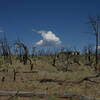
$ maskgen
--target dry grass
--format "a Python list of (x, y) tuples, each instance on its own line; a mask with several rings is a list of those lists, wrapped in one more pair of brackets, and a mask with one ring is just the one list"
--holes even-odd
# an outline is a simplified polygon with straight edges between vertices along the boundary
[[(4, 69), (8, 69), (8, 72), (0, 72), (0, 80), (1, 80), (4, 75), (5, 79), (5, 82), (2, 82), (0, 81), (0, 90), (6, 90), (4, 91), (10, 90), (27, 91), (42, 92), (46, 92), (46, 88), (48, 88), (48, 94), (50, 95), (54, 93), (62, 94), (65, 93), (72, 93), (83, 94), (92, 96), (96, 96), (98, 97), (99, 92), (100, 94), (99, 88), (100, 90), (100, 84), (96, 84), (91, 82), (84, 82), (80, 84), (71, 84), (67, 83), (67, 81), (79, 81), (81, 79), (87, 76), (95, 75), (96, 73), (94, 72), (92, 67), (84, 65), (85, 61), (84, 60), (84, 64), (82, 61), (84, 57), (80, 57), (80, 61), (81, 65), (75, 64), (74, 63), (68, 67), (68, 68), (74, 72), (67, 72), (57, 71), (55, 67), (52, 66), (52, 58), (48, 56), (47, 57), (41, 56), (40, 57), (32, 58), (32, 63), (33, 61), (34, 66), (33, 70), (38, 70), (41, 72), (32, 74), (32, 73), (27, 74), (19, 73), (16, 76), (16, 80), (14, 83), (13, 78), (13, 68), (14, 68), (18, 71), (30, 71), (30, 64), (24, 65), (18, 61), (15, 60), (15, 56), (13, 59), (13, 65), (11, 65), (7, 63), (3, 62), (5, 64), (1, 64), (0, 66), (0, 70)], [(22, 98), (18, 97), (17, 100), (61, 100), (56, 97), (50, 96), (47, 97), (42, 99), (40, 98), (35, 97), (33, 98)], [(59, 84), (55, 82), (51, 82), (41, 83), (38, 81), (35, 80), (43, 79), (45, 78), (51, 79), (66, 80), (65, 84), (64, 82), (63, 84)], [(57, 61), (57, 65), (59, 66), (61, 64), (59, 58)], [(93, 80), (100, 82), (100, 78), (96, 79)], [(8, 100), (6, 99), (1, 99), (4, 97), (0, 97), (0, 100)], [(36, 61), (33, 60), (36, 59)], [(72, 57), (71, 60), (72, 62)], [(35, 81), (30, 81), (33, 80)], [(64, 61), (66, 62), (66, 60)], [(64, 64), (66, 65), (66, 63)], [(6, 98), (8, 98), (7, 96)]]

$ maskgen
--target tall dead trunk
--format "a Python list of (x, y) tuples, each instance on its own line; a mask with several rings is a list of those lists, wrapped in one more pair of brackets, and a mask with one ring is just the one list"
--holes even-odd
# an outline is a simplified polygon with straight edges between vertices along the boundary
[(22, 56), (20, 53), (20, 57), (22, 57), (23, 63), (24, 65), (27, 64), (28, 56), (28, 48), (23, 44), (25, 43), (19, 42), (15, 42), (14, 45), (17, 45), (20, 49), (23, 48), (24, 50), (24, 54)]
[(97, 70), (98, 60), (98, 23), (96, 23), (96, 66), (95, 70)]
[(89, 18), (90, 22), (89, 22), (92, 27), (94, 32), (95, 32), (96, 40), (96, 51), (95, 55), (96, 61), (95, 59), (96, 63), (95, 70), (96, 72), (98, 70), (97, 66), (98, 68), (98, 27), (100, 20), (99, 22), (100, 17), (98, 15), (96, 20), (95, 18), (94, 20), (94, 18), (90, 16)]

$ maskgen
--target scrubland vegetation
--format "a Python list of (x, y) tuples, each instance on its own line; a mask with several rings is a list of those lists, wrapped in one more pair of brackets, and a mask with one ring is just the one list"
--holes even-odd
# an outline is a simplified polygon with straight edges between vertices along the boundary
[(100, 71), (100, 56), (98, 46), (98, 32), (95, 30), (97, 26), (98, 25), (92, 23), (94, 22), (90, 17), (90, 22), (92, 26), (96, 32), (96, 46), (95, 46), (89, 45), (85, 46), (81, 51), (75, 49), (70, 49), (63, 46), (56, 47), (52, 48), (48, 48), (42, 47), (44, 48), (38, 48), (33, 46), (31, 54), (29, 51), (30, 51), (24, 43), (19, 40), (15, 41), (11, 44), (7, 41), (6, 36), (0, 40), (0, 100), (100, 100)]
[[(5, 55), (2, 54), (0, 58), (0, 90), (5, 91), (30, 91), (34, 93), (42, 93), (47, 94), (47, 95), (41, 98), (39, 97), (25, 97), (15, 96), (15, 97), (10, 96), (6, 97), (0, 96), (1, 100), (15, 100), (13, 99), (20, 100), (69, 100), (72, 98), (76, 100), (81, 99), (76, 96), (63, 98), (59, 98), (58, 95), (70, 94), (74, 94), (83, 95), (95, 98), (99, 98), (100, 88), (100, 78), (99, 71), (100, 63), (98, 63), (97, 69), (99, 70), (95, 71), (95, 55), (91, 53), (90, 55), (87, 51), (87, 54), (81, 54), (77, 51), (72, 52), (74, 51), (62, 51), (58, 53), (54, 54), (41, 54), (41, 53), (37, 55), (33, 54), (34, 55), (28, 55), (27, 53), (27, 49), (22, 44), (22, 48), (17, 47), (18, 51), (16, 55), (9, 54)], [(23, 53), (19, 51), (21, 50), (24, 52)], [(100, 56), (97, 57), (100, 58)], [(8, 99), (11, 98), (12, 97), (12, 99)]]

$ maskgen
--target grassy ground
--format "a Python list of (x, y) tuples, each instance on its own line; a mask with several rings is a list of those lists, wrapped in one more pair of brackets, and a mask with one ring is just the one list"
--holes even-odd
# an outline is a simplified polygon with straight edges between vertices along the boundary
[[(34, 65), (33, 68), (33, 70), (39, 70), (39, 73), (31, 73), (25, 74), (27, 73), (20, 73), (23, 71), (30, 71), (30, 64), (24, 65), (17, 60), (15, 58), (17, 57), (13, 57), (13, 64), (11, 65), (7, 62), (9, 61), (4, 61), (3, 58), (1, 58), (0, 63), (0, 70), (4, 69), (8, 69), (8, 72), (0, 72), (0, 80), (2, 80), (2, 77), (5, 77), (5, 81), (4, 82), (0, 81), (0, 90), (4, 90), (6, 91), (10, 90), (27, 91), (41, 92), (44, 93), (46, 92), (50, 95), (45, 98), (40, 98), (36, 97), (32, 98), (24, 98), (18, 97), (17, 100), (64, 100), (53, 96), (51, 95), (55, 93), (60, 94), (69, 93), (82, 94), (90, 96), (94, 96), (99, 97), (100, 91), (100, 84), (92, 83), (94, 82), (85, 81), (79, 84), (67, 83), (67, 81), (74, 81), (78, 81), (87, 76), (96, 75), (96, 72), (94, 72), (94, 64), (93, 64), (90, 66), (88, 66), (84, 65), (88, 63), (88, 61), (84, 56), (80, 56), (76, 57), (76, 56), (70, 58), (69, 61), (73, 64), (68, 65), (65, 55), (60, 55), (60, 57), (58, 58), (56, 58), (56, 65), (57, 67), (68, 66), (69, 69), (73, 71), (71, 72), (67, 72), (59, 71), (53, 66), (52, 65), (52, 61), (53, 61), (51, 56), (40, 56), (32, 58), (31, 59)], [(41, 83), (38, 81), (37, 80), (41, 79), (45, 79), (43, 78), (58, 80), (67, 80), (64, 83), (60, 84), (56, 82), (49, 82)], [(16, 81), (13, 81), (13, 68), (17, 69), (15, 70), (21, 72), (16, 75)], [(0, 100), (8, 100), (6, 99), (10, 97), (0, 97)], [(79, 61), (80, 65), (76, 63), (74, 63), (74, 59), (78, 59), (76, 60)], [(100, 82), (100, 78), (95, 78), (97, 79), (92, 79), (98, 82)], [(48, 87), (48, 91), (46, 90)]]

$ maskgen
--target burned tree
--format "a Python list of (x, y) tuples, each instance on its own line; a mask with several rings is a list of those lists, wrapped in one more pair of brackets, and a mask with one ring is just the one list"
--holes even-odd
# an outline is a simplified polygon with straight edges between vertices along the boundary
[(84, 46), (82, 50), (82, 52), (85, 57), (86, 60), (87, 58), (88, 52), (87, 47), (88, 46)]
[(11, 47), (8, 42), (6, 36), (4, 32), (3, 36), (4, 35), (2, 39), (0, 40), (0, 44), (1, 54), (4, 58), (4, 60), (8, 59), (10, 64), (12, 64), (11, 53)]
[(88, 61), (91, 62), (91, 57), (93, 53), (93, 50), (92, 45), (88, 45)]
[(32, 50), (32, 59), (34, 57), (35, 53), (35, 51), (36, 47), (33, 47)]
[(96, 39), (96, 55), (95, 53), (96, 60), (96, 64), (95, 69), (97, 72), (98, 59), (98, 31), (99, 21), (100, 17), (98, 15), (96, 19), (94, 19), (94, 18), (90, 16), (89, 19), (89, 24), (90, 24), (92, 28), (95, 33)]
[(84, 46), (83, 51), (82, 51), (85, 57), (88, 61), (89, 62), (91, 62), (92, 59), (91, 58), (93, 54), (93, 46), (90, 44), (86, 46)]
[(28, 56), (28, 50), (27, 46), (23, 45), (25, 44), (19, 41), (17, 41), (14, 43), (15, 47), (16, 45), (19, 50), (19, 56), (20, 62), (22, 59), (23, 64), (26, 65), (27, 63), (28, 60), (30, 64), (30, 70), (34, 69), (33, 68), (33, 64), (31, 60)]
[[(17, 41), (13, 44), (17, 46), (18, 49), (19, 47), (20, 56), (20, 60), (22, 60), (24, 65), (27, 64), (28, 56), (28, 50), (26, 46), (24, 45), (25, 44), (19, 41)], [(21, 52), (22, 50), (22, 54)]]

